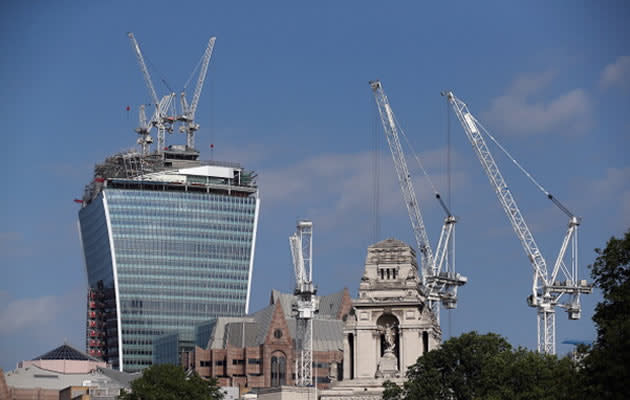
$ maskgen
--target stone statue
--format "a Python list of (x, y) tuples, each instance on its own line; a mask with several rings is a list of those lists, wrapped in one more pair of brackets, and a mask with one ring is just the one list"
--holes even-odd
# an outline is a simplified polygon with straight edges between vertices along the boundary
[(398, 360), (395, 354), (396, 338), (396, 326), (393, 324), (387, 323), (380, 329), (383, 334), (384, 343), (383, 356), (380, 358), (375, 376), (378, 378), (393, 378), (401, 376), (398, 367)]
[(387, 353), (392, 353), (394, 352), (395, 342), (395, 335), (393, 326), (391, 324), (387, 323), (384, 329), (384, 337), (386, 345), (386, 347), (384, 351)]

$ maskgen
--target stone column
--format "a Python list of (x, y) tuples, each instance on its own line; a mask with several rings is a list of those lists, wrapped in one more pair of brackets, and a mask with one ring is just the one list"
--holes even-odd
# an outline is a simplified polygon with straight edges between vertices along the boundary
[(348, 380), (351, 378), (350, 373), (351, 369), (350, 364), (355, 361), (350, 359), (350, 351), (349, 344), (348, 335), (346, 332), (344, 335), (344, 351), (343, 374), (343, 380)]
[(373, 378), (376, 371), (376, 366), (375, 361), (377, 358), (375, 341), (371, 330), (363, 329), (357, 330), (356, 345), (356, 351), (355, 355), (356, 359), (355, 367), (355, 376), (358, 378)]
[(375, 369), (374, 374), (378, 368), (379, 363), (381, 358), (381, 343), (380, 332), (377, 328), (377, 330), (372, 330), (372, 334), (371, 336), (375, 346), (376, 352), (375, 350), (374, 357), (374, 363)]
[(406, 373), (407, 367), (406, 347), (405, 339), (407, 335), (403, 333), (407, 330), (403, 329), (402, 325), (399, 325), (398, 334), (399, 335), (398, 339), (399, 347), (398, 351), (399, 359), (399, 363), (400, 367), (399, 370), (402, 376)]

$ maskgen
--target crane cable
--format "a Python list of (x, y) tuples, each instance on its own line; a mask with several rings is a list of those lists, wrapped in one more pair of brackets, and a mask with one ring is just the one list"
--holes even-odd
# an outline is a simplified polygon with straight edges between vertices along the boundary
[(174, 92), (171, 87), (166, 80), (166, 79), (162, 73), (160, 72), (155, 63), (153, 63), (151, 59), (145, 54), (143, 56), (144, 58), (147, 62), (147, 70), (149, 66), (150, 66), (153, 71), (157, 74), (160, 80), (166, 87), (169, 91), (170, 92)]
[(418, 164), (425, 177), (429, 183), (434, 193), (440, 204), (448, 216), (452, 216), (450, 209), (446, 205), (443, 200), (440, 193), (437, 190), (429, 175), (423, 165), (408, 138), (402, 127), (393, 113), (393, 117), (397, 126), (413, 156)]
[(469, 113), (470, 116), (492, 142), (496, 144), (499, 149), (512, 161), (541, 192), (545, 194), (547, 198), (551, 200), (554, 204), (570, 217), (574, 217), (574, 214), (567, 208), (548, 191), (517, 161), (497, 140), (475, 117), (475, 116)]
[(373, 196), (373, 210), (374, 224), (373, 231), (374, 237), (373, 239), (374, 243), (378, 242), (380, 238), (380, 167), (379, 160), (380, 156), (379, 149), (379, 135), (377, 126), (378, 124), (378, 112), (374, 113), (374, 117), (372, 125), (373, 143)]
[(184, 93), (193, 77), (193, 76), (201, 64), (204, 58), (205, 52), (204, 52), (196, 65), (193, 69), (182, 90)]
[[(445, 103), (446, 107), (446, 116), (447, 138), (447, 180), (448, 202), (449, 210), (452, 206), (452, 196), (451, 165), (451, 136), (450, 113), (450, 106), (447, 98)], [(453, 229), (452, 236), (452, 241), (448, 242), (449, 247), (446, 254), (446, 265), (448, 271), (449, 261), (449, 255), (452, 257), (451, 262), (454, 271), (455, 261), (455, 252), (454, 250), (455, 232)], [(452, 309), (447, 307), (448, 325), (448, 337), (452, 339)]]

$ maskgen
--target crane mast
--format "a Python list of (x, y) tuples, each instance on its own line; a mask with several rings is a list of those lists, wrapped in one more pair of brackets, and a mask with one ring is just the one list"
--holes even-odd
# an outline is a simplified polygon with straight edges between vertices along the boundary
[(447, 267), (443, 270), (447, 256), (450, 241), (453, 236), (456, 219), (450, 212), (441, 199), (439, 193), (436, 192), (436, 197), (447, 213), (440, 236), (435, 257), (429, 241), (405, 157), (399, 138), (399, 129), (393, 112), (380, 81), (371, 81), (370, 85), (372, 89), (386, 137), (393, 159), (397, 176), (410, 219), (418, 250), (422, 253), (421, 262), (421, 280), (424, 291), (428, 298), (430, 306), (439, 323), (440, 309), (440, 302), (447, 308), (455, 308), (457, 300), (457, 288), (468, 282), (466, 278), (455, 272), (454, 262), (446, 263)]
[[(156, 107), (154, 115), (149, 123), (148, 130), (150, 130), (152, 126), (156, 126), (158, 130), (158, 152), (162, 152), (165, 146), (165, 131), (172, 132), (172, 125), (175, 119), (167, 117), (167, 113), (171, 105), (172, 100), (175, 94), (173, 93), (164, 96), (159, 100), (139, 45), (133, 33), (128, 31), (128, 36), (135, 54), (151, 99), (153, 105)], [(145, 143), (141, 143), (143, 154), (147, 154), (149, 149), (148, 144), (145, 139)], [(141, 121), (139, 129), (148, 129)], [(149, 140), (148, 132), (143, 136)], [(142, 113), (139, 118), (142, 120)], [(144, 113), (144, 109), (140, 112)]]
[(293, 264), (296, 284), (294, 293), (298, 300), (292, 309), (296, 314), (296, 358), (295, 362), (296, 382), (297, 386), (313, 386), (313, 318), (319, 307), (316, 291), (312, 278), (312, 221), (303, 220), (298, 222), (296, 232), (289, 237), (289, 241)]
[(147, 121), (146, 116), (145, 110), (145, 106), (146, 105), (142, 104), (139, 109), (139, 124), (135, 131), (140, 135), (137, 140), (137, 144), (141, 146), (142, 152), (143, 155), (147, 155), (150, 149), (150, 145), (153, 141), (150, 135), (150, 131), (152, 127), (152, 121)]
[[(555, 306), (565, 308), (570, 319), (575, 320), (580, 318), (581, 314), (580, 294), (590, 294), (593, 288), (584, 281), (578, 279), (577, 246), (577, 231), (580, 223), (579, 218), (574, 215), (539, 184), (507, 152), (503, 147), (497, 144), (507, 155), (559, 208), (569, 216), (568, 228), (557, 257), (551, 275), (549, 275), (546, 262), (529, 228), (482, 135), (482, 129), (496, 144), (496, 141), (483, 127), (470, 112), (466, 104), (460, 100), (451, 92), (446, 92), (446, 96), (463, 128), (507, 216), (533, 268), (532, 292), (528, 298), (528, 305), (537, 309), (537, 348), (540, 353), (556, 354), (555, 325)], [(569, 244), (571, 248), (569, 267), (564, 261)], [(565, 280), (558, 280), (558, 275), (561, 271)], [(561, 303), (561, 299), (565, 294), (568, 299)]]
[(199, 129), (199, 125), (195, 121), (195, 115), (201, 93), (205, 80), (210, 60), (212, 56), (215, 40), (216, 42), (216, 37), (210, 37), (206, 50), (205, 50), (201, 60), (201, 66), (197, 82), (190, 105), (188, 103), (185, 95), (185, 91), (181, 91), (180, 97), (182, 113), (178, 118), (178, 120), (183, 122), (183, 124), (180, 128), (180, 132), (187, 134), (187, 147), (190, 149), (194, 149), (194, 133)]

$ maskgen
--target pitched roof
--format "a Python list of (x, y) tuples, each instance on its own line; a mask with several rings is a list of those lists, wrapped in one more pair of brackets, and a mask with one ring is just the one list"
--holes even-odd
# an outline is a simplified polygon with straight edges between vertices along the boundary
[(342, 306), (343, 299), (344, 295), (344, 290), (327, 296), (321, 296), (319, 304), (319, 318), (329, 318), (336, 319)]
[[(274, 289), (271, 294), (270, 305), (252, 314), (242, 317), (218, 317), (208, 344), (208, 348), (216, 349), (225, 348), (228, 344), (237, 347), (245, 346), (249, 347), (262, 345), (265, 341), (273, 318), (274, 311), (279, 304), (288, 326), (290, 338), (294, 338), (296, 334), (296, 321), (292, 311), (292, 306), (296, 299), (293, 294), (283, 293)], [(337, 319), (344, 297), (344, 290), (327, 296), (318, 296), (320, 303), (319, 311), (313, 321), (314, 338), (313, 342), (314, 350), (319, 351), (337, 350), (343, 348), (343, 330), (344, 322)]]
[(250, 322), (243, 321), (239, 322), (234, 322), (226, 324), (226, 344), (236, 347), (247, 347), (256, 345), (257, 329), (256, 322)]
[(290, 317), (292, 313), (292, 304), (295, 302), (296, 296), (292, 294), (287, 293), (283, 293), (275, 289), (272, 289), (271, 300), (270, 304), (276, 304), (278, 301), (281, 305), (286, 318)]
[(271, 305), (255, 313), (253, 316), (256, 323), (256, 335), (255, 344), (258, 345), (264, 343), (270, 326), (272, 321), (275, 306)]
[(132, 381), (138, 378), (142, 377), (143, 372), (141, 371), (132, 373), (124, 372), (108, 368), (97, 368), (98, 372), (109, 378), (113, 381), (117, 383), (121, 386), (125, 388), (129, 388)]
[(101, 361), (97, 359), (85, 353), (84, 353), (69, 345), (64, 343), (64, 344), (44, 354), (34, 358), (32, 361), (41, 360), (72, 360), (95, 361)]
[[(336, 319), (342, 305), (345, 290), (338, 291), (339, 292), (324, 296), (316, 296), (319, 300), (319, 310), (315, 315), (315, 319), (327, 319), (331, 318)], [(297, 300), (295, 295), (287, 293), (283, 293), (275, 289), (272, 289), (271, 298), (271, 304), (275, 304), (279, 302), (281, 305), (287, 320), (293, 317), (293, 304), (295, 304)]]
[(210, 335), (210, 337), (207, 346), (208, 349), (219, 349), (224, 348), (226, 341), (226, 326), (231, 323), (236, 322), (246, 321), (248, 322), (252, 320), (251, 317), (218, 317)]
[(340, 320), (313, 320), (313, 349), (316, 351), (328, 351), (343, 350), (343, 336), (344, 322)]
[[(313, 351), (328, 351), (343, 350), (343, 337), (344, 321), (333, 319), (313, 319)], [(287, 322), (291, 338), (296, 338), (296, 328), (297, 322), (295, 318), (287, 319)]]

